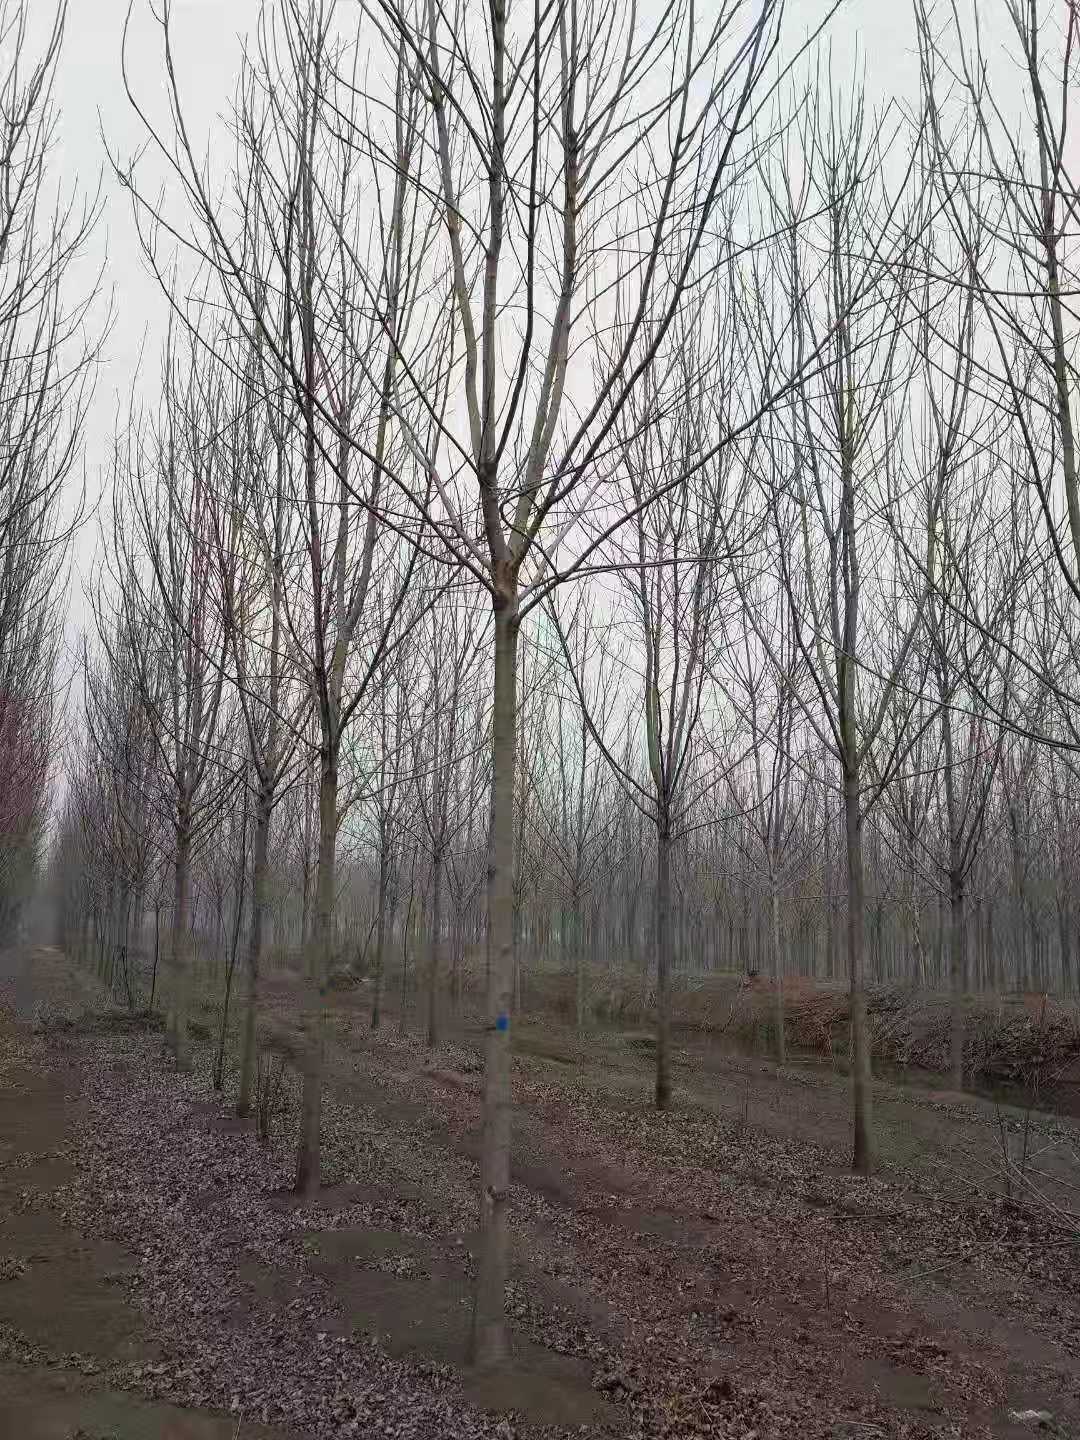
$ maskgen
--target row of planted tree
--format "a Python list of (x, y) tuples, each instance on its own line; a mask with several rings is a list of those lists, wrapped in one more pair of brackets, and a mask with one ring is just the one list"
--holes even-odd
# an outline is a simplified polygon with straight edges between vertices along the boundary
[[(144, 371), (110, 453), (62, 816), (53, 853), (68, 937), (126, 955), (155, 935), (170, 1052), (188, 1064), (192, 977), (199, 950), (231, 956), (244, 980), (239, 1107), (250, 1105), (260, 978), (274, 954), (303, 958), (299, 1189), (317, 1187), (328, 981), (341, 964), (383, 979), (411, 952), (425, 977), (429, 1032), (466, 972), (485, 976), (486, 1045), (475, 1356), (488, 1363), (504, 1355), (513, 1018), (541, 966), (575, 973), (581, 1025), (599, 975), (640, 971), (655, 986), (657, 1106), (670, 1105), (669, 1000), (673, 974), (735, 968), (844, 977), (850, 990), (854, 1167), (871, 1172), (873, 1136), (865, 999), (868, 975), (952, 986), (954, 1069), (963, 1078), (964, 994), (970, 985), (1072, 988), (1075, 930), (1080, 513), (1074, 444), (1076, 196), (1065, 143), (1080, 14), (1002, 0), (1010, 90), (974, 30), (915, 1), (918, 94), (878, 107), (830, 67), (820, 37), (781, 30), (781, 0), (643, 11), (602, 4), (445, 9), (428, 0), (337, 7), (328, 0), (275, 0), (265, 6), (207, 160), (191, 134), (164, 7), (159, 74), (123, 72), (147, 144), (113, 168), (169, 319), (158, 361)], [(80, 420), (78, 390), (59, 400), (47, 474), (56, 477)], [(52, 106), (45, 83), (25, 103)]]
[[(947, 759), (924, 751), (922, 784), (905, 768), (890, 779), (866, 832), (867, 982), (980, 990), (1074, 992), (1077, 795), (1069, 767), (1040, 780), (1035, 747), (997, 726), (991, 753), (962, 751), (961, 770), (979, 770), (980, 797), (970, 865), (951, 875), (949, 818), (939, 783)], [(434, 770), (426, 747), (441, 701), (428, 687), (425, 656), (439, 655), (441, 620), (434, 615), (392, 719), (385, 749), (358, 766), (340, 828), (341, 859), (328, 977), (369, 984), (371, 1019), (378, 1026), (386, 992), (420, 998), (429, 1041), (436, 1044), (443, 1012), (477, 996), (484, 980), (486, 807), (489, 799), (482, 670), (471, 674), (468, 720), (446, 765)], [(580, 708), (557, 657), (522, 699), (514, 888), (514, 995), (518, 1011), (532, 975), (556, 971), (573, 978), (578, 1028), (628, 988), (653, 992), (656, 954), (655, 830), (613, 778)], [(846, 905), (840, 818), (824, 764), (789, 765), (782, 827), (773, 843), (754, 788), (755, 748), (772, 755), (769, 736), (749, 730), (729, 732), (723, 774), (672, 843), (672, 967), (677, 978), (734, 974), (840, 982), (846, 975), (842, 936)], [(98, 722), (85, 732), (94, 749), (72, 783), (53, 853), (54, 886), (63, 941), (111, 973), (118, 993), (136, 1008), (155, 999), (163, 953), (170, 954), (175, 873), (170, 842), (171, 788), (157, 768), (140, 698), (99, 664), (88, 692)], [(215, 983), (255, 1005), (259, 966), (286, 969), (309, 946), (316, 861), (316, 774), (309, 749), (277, 811), (266, 858), (268, 879), (260, 953), (241, 945), (250, 934), (254, 845), (252, 790), (229, 757), (211, 784), (215, 801), (190, 858), (189, 946), (193, 968), (212, 967)], [(959, 906), (963, 948), (953, 965), (952, 906)], [(221, 737), (227, 755), (244, 754), (243, 734)]]

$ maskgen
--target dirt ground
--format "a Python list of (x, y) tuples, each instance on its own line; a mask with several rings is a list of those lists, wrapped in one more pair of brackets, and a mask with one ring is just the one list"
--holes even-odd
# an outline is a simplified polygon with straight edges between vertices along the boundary
[[(109, 1379), (155, 1365), (161, 1354), (128, 1292), (138, 1275), (138, 1256), (126, 1246), (104, 1237), (96, 1223), (85, 1224), (68, 1208), (78, 1169), (79, 1140), (88, 1118), (81, 1100), (81, 1067), (77, 1044), (35, 1045), (29, 1034), (38, 1006), (35, 960), (54, 969), (50, 980), (62, 983), (67, 1003), (99, 1004), (97, 993), (48, 953), (0, 951), (0, 1022), (0, 1438), (13, 1440), (232, 1440), (237, 1425), (227, 1417), (149, 1400)], [(246, 1440), (288, 1440), (286, 1431), (251, 1425)]]
[[(1071, 1209), (1080, 1133), (1075, 1122), (999, 1111), (986, 1102), (876, 1085), (881, 1177), (866, 1183), (847, 1174), (847, 1092), (843, 1078), (817, 1068), (776, 1069), (687, 1040), (677, 1059), (677, 1105), (665, 1116), (651, 1110), (648, 1037), (609, 1033), (582, 1044), (565, 1030), (523, 1025), (516, 1039), (512, 1278), (513, 1364), (500, 1376), (476, 1376), (463, 1364), (473, 1260), (480, 1079), (475, 1037), (464, 1030), (433, 1054), (392, 1024), (372, 1035), (362, 994), (334, 996), (324, 1131), (324, 1193), (305, 1207), (289, 1194), (296, 1086), (286, 1074), (269, 1143), (235, 1119), (210, 1084), (209, 1046), (189, 1077), (170, 1073), (155, 1030), (107, 1010), (93, 982), (52, 950), (0, 958), (0, 1440), (150, 1440), (283, 1440), (290, 1436), (541, 1437), (908, 1437), (1080, 1436), (1080, 1248)], [(1039, 1204), (1020, 1204), (1001, 1193), (1001, 1146), (1019, 1147), (1025, 1128)]]

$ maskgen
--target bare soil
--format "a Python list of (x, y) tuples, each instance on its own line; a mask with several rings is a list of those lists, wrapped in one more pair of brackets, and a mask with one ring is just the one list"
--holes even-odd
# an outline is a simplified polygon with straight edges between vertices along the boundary
[[(582, 1042), (562, 1027), (522, 1025), (516, 1038), (511, 1366), (501, 1375), (476, 1376), (464, 1363), (472, 1275), (480, 1085), (475, 1034), (462, 1028), (434, 1054), (395, 1025), (371, 1033), (362, 994), (332, 995), (322, 1196), (303, 1206), (289, 1193), (296, 1085), (287, 1080), (269, 1144), (234, 1119), (210, 1085), (208, 1053), (189, 1076), (170, 1072), (157, 1033), (107, 1013), (93, 984), (50, 950), (7, 960), (7, 1008), (0, 1026), (0, 1437), (111, 1437), (454, 1436), (801, 1437), (1001, 1437), (1080, 1434), (1080, 1251), (1070, 1203), (1080, 1131), (1071, 1120), (1000, 1110), (987, 1102), (882, 1084), (875, 1088), (882, 1175), (868, 1183), (847, 1174), (846, 1082), (824, 1068), (776, 1069), (685, 1037), (674, 1110), (661, 1116), (650, 1107), (651, 1053), (647, 1035), (609, 1031)], [(1000, 1150), (1026, 1130), (1041, 1202), (1002, 1194)]]
[[(103, 1237), (93, 1225), (79, 1226), (68, 1207), (76, 1177), (79, 1136), (87, 1118), (80, 1100), (80, 1066), (76, 1045), (35, 1046), (26, 1034), (35, 1009), (34, 959), (55, 960), (29, 951), (0, 953), (0, 998), (10, 1002), (0, 1013), (0, 1440), (235, 1440), (236, 1420), (228, 1416), (151, 1401), (108, 1381), (115, 1372), (134, 1374), (161, 1357), (128, 1293), (139, 1272), (138, 1257), (126, 1246)], [(287, 1432), (256, 1425), (245, 1429), (246, 1440), (288, 1440)]]

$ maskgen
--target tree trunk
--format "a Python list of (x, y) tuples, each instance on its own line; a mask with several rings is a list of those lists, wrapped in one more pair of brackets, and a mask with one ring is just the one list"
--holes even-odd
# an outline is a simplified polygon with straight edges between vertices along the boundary
[(832, 884), (831, 842), (831, 830), (828, 809), (828, 798), (825, 786), (825, 774), (823, 765), (822, 782), (824, 812), (823, 835), (823, 848), (824, 852), (822, 874), (826, 929), (825, 942), (825, 974), (830, 981), (836, 977), (836, 948), (834, 902)]
[(669, 1045), (670, 1038), (669, 996), (668, 991), (671, 961), (670, 904), (670, 832), (665, 813), (661, 809), (661, 821), (657, 831), (656, 936), (657, 976), (657, 1019), (655, 1104), (657, 1109), (666, 1110), (670, 1104), (671, 1090)]
[(845, 766), (844, 779), (844, 803), (848, 885), (847, 941), (852, 1038), (853, 1168), (860, 1175), (869, 1176), (873, 1169), (870, 1060), (867, 1027), (864, 969), (865, 957), (865, 887), (863, 863), (859, 776), (857, 770)]
[(461, 1006), (461, 985), (465, 940), (465, 924), (463, 916), (455, 900), (452, 933), (451, 970), (451, 981), (450, 990), (452, 1003), (455, 1014), (459, 1013)]
[(318, 1191), (320, 1176), (320, 1144), (323, 1072), (325, 1041), (325, 988), (331, 942), (334, 900), (337, 827), (338, 755), (335, 747), (324, 747), (319, 796), (319, 844), (314, 921), (311, 940), (306, 952), (305, 973), (303, 1083), (295, 1188), (298, 1194), (310, 1196)]
[(249, 1113), (253, 1094), (256, 1054), (256, 1035), (258, 1004), (258, 987), (262, 956), (264, 921), (267, 903), (267, 876), (271, 814), (271, 797), (261, 789), (257, 803), (252, 864), (252, 911), (247, 953), (245, 1007), (242, 1037), (237, 1116), (244, 1117)]
[(510, 1175), (511, 1112), (510, 1011), (513, 970), (514, 801), (517, 730), (516, 726), (518, 619), (516, 579), (507, 594), (498, 595), (494, 606), (495, 640), (493, 707), (491, 822), (488, 852), (488, 1011), (484, 1086), (480, 1216), (481, 1240), (473, 1316), (471, 1347), (473, 1360), (480, 1366), (499, 1365), (508, 1356), (504, 1301), (508, 1249), (507, 1204)]
[(312, 825), (311, 821), (312, 811), (308, 773), (306, 768), (303, 790), (304, 815), (302, 857), (302, 899), (300, 944), (302, 952), (306, 955), (311, 938), (310, 916), (311, 912)]
[(224, 1080), (225, 1056), (232, 991), (236, 962), (239, 955), (247, 866), (248, 791), (245, 787), (244, 793), (238, 873), (235, 878), (235, 901), (231, 936), (225, 937), (223, 920), (221, 926), (227, 952), (225, 958), (226, 965), (224, 998), (219, 1037), (219, 1042), (213, 1077), (214, 1089), (220, 1092), (223, 1088)]
[(443, 877), (443, 859), (441, 846), (436, 846), (433, 857), (430, 948), (428, 982), (427, 1028), (427, 1046), (434, 1049), (438, 1042), (439, 1014), (439, 989), (441, 974), (442, 885)]
[(625, 917), (626, 935), (626, 950), (627, 968), (632, 976), (636, 971), (637, 911), (640, 892), (641, 887), (630, 882), (627, 900)]
[(125, 901), (124, 918), (124, 935), (121, 952), (122, 972), (127, 1002), (129, 1010), (134, 1012), (136, 1004), (135, 989), (133, 978), (132, 908), (134, 897), (129, 893)]
[(521, 929), (522, 916), (520, 905), (515, 901), (514, 911), (513, 934), (513, 1014), (520, 1015), (523, 1009), (522, 942)]
[(1069, 907), (1067, 895), (1059, 890), (1057, 898), (1059, 929), (1061, 984), (1062, 992), (1066, 995), (1072, 994), (1072, 950)]
[(576, 1029), (579, 1040), (584, 1038), (585, 1030), (585, 950), (580, 911), (580, 898), (575, 884), (572, 899), (570, 919), (571, 941), (574, 951), (575, 997), (575, 1009)]
[(377, 903), (378, 907), (374, 963), (371, 1029), (378, 1029), (381, 1023), (381, 1010), (384, 973), (386, 932), (386, 920), (389, 895), (389, 875), (390, 859), (387, 845), (384, 839), (380, 846), (379, 886)]
[(786, 1065), (785, 1014), (783, 983), (783, 967), (779, 896), (779, 887), (774, 875), (771, 879), (771, 909), (774, 964), (776, 1046), (777, 1064)]
[(188, 955), (190, 916), (190, 821), (186, 808), (181, 805), (175, 843), (174, 872), (174, 898), (168, 966), (169, 972), (169, 991), (166, 1036), (166, 1046), (181, 1071), (189, 1067), (188, 1013), (190, 1000), (190, 967)]
[[(409, 901), (404, 920), (402, 940), (398, 1033), (404, 1037), (407, 1031), (408, 992), (407, 988), (409, 951), (415, 896), (416, 864), (416, 848), (413, 847), (410, 876)], [(421, 926), (423, 906), (421, 905)]]
[(155, 906), (155, 928), (154, 949), (152, 973), (150, 994), (148, 1004), (148, 1010), (153, 1014), (156, 992), (156, 988), (160, 949), (160, 913), (161, 907), (159, 899)]
[(965, 1002), (966, 978), (966, 933), (964, 911), (964, 889), (962, 876), (954, 869), (950, 875), (950, 980), (951, 1002), (951, 1083), (954, 1090), (962, 1091), (964, 1082)]

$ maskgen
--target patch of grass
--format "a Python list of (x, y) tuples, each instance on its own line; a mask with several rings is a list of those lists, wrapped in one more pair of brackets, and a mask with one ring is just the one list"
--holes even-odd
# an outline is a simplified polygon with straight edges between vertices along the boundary
[(142, 1010), (132, 1011), (116, 1009), (106, 1011), (94, 1017), (91, 1027), (96, 1034), (119, 1034), (149, 1032), (154, 1033), (163, 1033), (165, 1028), (165, 1016), (158, 1011)]
[(519, 1033), (513, 1036), (513, 1050), (515, 1054), (552, 1062), (563, 1065), (570, 1065), (578, 1062), (580, 1055), (566, 1045), (562, 1044), (555, 1038), (541, 1034), (523, 1034)]
[(620, 1042), (628, 1048), (638, 1051), (649, 1052), (655, 1052), (656, 1046), (656, 1034), (646, 1031), (622, 1033), (618, 1038)]

